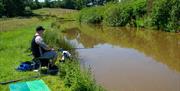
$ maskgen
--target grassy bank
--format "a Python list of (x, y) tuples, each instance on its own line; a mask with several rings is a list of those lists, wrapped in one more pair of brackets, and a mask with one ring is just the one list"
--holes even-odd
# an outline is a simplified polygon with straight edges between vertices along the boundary
[(178, 0), (133, 0), (124, 0), (124, 1), (117, 3), (109, 3), (103, 6), (94, 7), (90, 8), (86, 8), (80, 11), (79, 18), (77, 19), (81, 22), (90, 23), (96, 23), (100, 24), (100, 23), (105, 25), (117, 27), (118, 26), (126, 26), (147, 28), (151, 28), (168, 32), (179, 32), (180, 30), (179, 23), (180, 17), (179, 19), (180, 9), (180, 5), (177, 4), (180, 3), (180, 1)]
[[(56, 19), (58, 16), (54, 17), (50, 16), (44, 16), (43, 14), (43, 20), (37, 17), (33, 17), (26, 19), (17, 19), (17, 18), (2, 20), (0, 22), (3, 26), (0, 26), (0, 29), (2, 29), (0, 33), (0, 70), (0, 82), (23, 78), (36, 75), (38, 73), (32, 72), (19, 72), (14, 69), (22, 62), (27, 61), (32, 59), (32, 57), (27, 56), (29, 53), (25, 51), (30, 47), (30, 43), (35, 31), (34, 31), (36, 26), (41, 25), (45, 27), (46, 28), (45, 37), (44, 35), (45, 40), (48, 44), (52, 44), (50, 46), (57, 48), (61, 47), (67, 49), (72, 49), (72, 46), (66, 42), (63, 38), (61, 34), (61, 29), (57, 29), (56, 27), (52, 27), (52, 22), (57, 21)], [(80, 68), (80, 64), (78, 60), (79, 59), (74, 58), (72, 61), (68, 61), (64, 63), (61, 63), (57, 62), (56, 65), (58, 65), (60, 69), (60, 74), (56, 76), (51, 76), (51, 75), (43, 77), (42, 78), (52, 91), (102, 91), (103, 89), (98, 85), (96, 83), (91, 74), (88, 70)], [(9, 90), (8, 85), (1, 85), (0, 88), (1, 91), (7, 91)], [(71, 12), (64, 15), (66, 19), (73, 19), (75, 18), (71, 17)], [(49, 9), (42, 9), (38, 11), (34, 11), (40, 14), (41, 14), (42, 10), (48, 14), (46, 10), (51, 10)], [(60, 8), (60, 11), (56, 11), (59, 9), (57, 9), (53, 11), (56, 12), (61, 13), (65, 12), (69, 12), (68, 10), (62, 11)], [(72, 50), (73, 55), (77, 55), (74, 50), (73, 52)], [(69, 14), (69, 17), (65, 16)], [(63, 16), (59, 16), (61, 17), (63, 18)], [(34, 79), (29, 79), (32, 80)]]
[[(26, 53), (27, 48), (29, 48), (32, 36), (33, 34), (34, 36), (34, 29), (38, 24), (42, 25), (46, 27), (51, 23), (48, 21), (40, 22), (40, 21), (37, 23), (35, 23), (25, 27), (21, 26), (16, 26), (12, 25), (8, 27), (14, 26), (14, 30), (11, 28), (14, 31), (10, 31), (6, 30), (6, 32), (0, 32), (0, 67), (0, 80), (1, 82), (6, 81), (17, 79), (34, 75), (36, 75), (36, 73), (32, 72), (19, 72), (14, 69), (21, 63), (21, 62), (30, 60), (33, 58), (28, 56), (26, 56), (30, 53)], [(8, 85), (3, 85), (5, 86), (0, 86), (0, 90), (3, 91), (8, 91)]]
[(45, 37), (45, 41), (49, 44), (53, 44), (52, 47), (57, 48), (63, 48), (70, 51), (73, 55), (72, 54), (73, 58), (72, 60), (68, 60), (64, 63), (62, 63), (58, 64), (60, 69), (60, 78), (63, 83), (64, 89), (66, 89), (68, 91), (103, 91), (104, 89), (96, 84), (95, 80), (92, 77), (90, 70), (84, 69), (83, 70), (80, 66), (80, 63), (76, 57), (77, 55), (74, 50), (72, 45), (68, 44), (63, 38), (60, 33), (60, 31), (52, 30), (50, 31), (46, 31)]

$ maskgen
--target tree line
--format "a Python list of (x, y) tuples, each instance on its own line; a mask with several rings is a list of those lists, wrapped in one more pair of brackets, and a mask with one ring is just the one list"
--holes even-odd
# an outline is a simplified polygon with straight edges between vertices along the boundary
[(113, 1), (119, 1), (117, 0), (44, 0), (44, 2), (40, 2), (37, 0), (0, 0), (0, 17), (6, 16), (6, 17), (23, 16), (27, 16), (32, 15), (32, 10), (41, 8), (45, 7), (52, 8), (62, 8), (75, 9), (79, 9), (77, 10), (84, 8), (84, 7), (88, 7), (98, 5), (102, 5), (108, 2)]
[(30, 10), (40, 8), (42, 7), (40, 2), (37, 0), (33, 1), (35, 0), (0, 0), (0, 17), (5, 16), (9, 17), (20, 16), (24, 16), (31, 15), (32, 13), (32, 11)]

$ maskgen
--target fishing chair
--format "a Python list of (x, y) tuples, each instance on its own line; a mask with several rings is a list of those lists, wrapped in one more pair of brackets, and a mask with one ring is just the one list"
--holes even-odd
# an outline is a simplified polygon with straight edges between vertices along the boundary
[(33, 57), (32, 62), (34, 62), (36, 64), (35, 69), (37, 69), (45, 66), (48, 67), (50, 66), (50, 59), (49, 58), (41, 57), (37, 57), (34, 55), (33, 54), (31, 50), (31, 48), (29, 48), (25, 51), (28, 51), (32, 53), (27, 56), (32, 56)]
[[(41, 70), (41, 71), (43, 74), (47, 74), (56, 75), (58, 72), (58, 67), (54, 65), (52, 66), (51, 62), (52, 64), (52, 59), (43, 57), (37, 57), (39, 58), (34, 58), (33, 60), (37, 65), (36, 64), (36, 69)], [(47, 67), (47, 71), (42, 71), (41, 68), (43, 67)]]
[(38, 66), (39, 64), (40, 69), (42, 67), (47, 67), (48, 69), (51, 63), (51, 59), (43, 57), (37, 57), (39, 58), (34, 58), (33, 60)]

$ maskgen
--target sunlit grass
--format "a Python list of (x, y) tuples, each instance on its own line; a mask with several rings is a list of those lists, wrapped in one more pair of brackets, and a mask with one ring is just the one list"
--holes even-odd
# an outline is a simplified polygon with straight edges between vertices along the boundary
[[(15, 27), (13, 31), (10, 31), (14, 28), (9, 28), (10, 30), (5, 32), (0, 32), (0, 67), (0, 82), (12, 80), (14, 80), (30, 76), (34, 75), (37, 73), (31, 72), (19, 72), (15, 70), (20, 63), (24, 61), (29, 61), (33, 58), (28, 56), (31, 53), (24, 52), (30, 47), (30, 43), (33, 36), (35, 32), (35, 27), (40, 24), (46, 27), (48, 27), (48, 26), (50, 22), (46, 21), (47, 22), (34, 22), (33, 24), (29, 24), (29, 26), (19, 26), (13, 25), (9, 26)], [(4, 86), (0, 86), (0, 90), (3, 91), (8, 91), (8, 85), (2, 85)], [(21, 22), (23, 22), (22, 20)]]
[(17, 28), (22, 28), (29, 27), (29, 26), (34, 24), (34, 23), (38, 24), (36, 23), (40, 22), (40, 20), (34, 17), (35, 18), (13, 18), (1, 19), (0, 22), (0, 32), (4, 31), (17, 30)]
[(67, 9), (62, 9), (56, 8), (52, 9), (48, 8), (42, 8), (44, 9), (39, 9), (34, 11), (34, 13), (41, 15), (46, 15), (53, 16), (59, 18), (75, 19), (76, 18), (76, 14), (78, 14), (78, 11), (77, 10)]

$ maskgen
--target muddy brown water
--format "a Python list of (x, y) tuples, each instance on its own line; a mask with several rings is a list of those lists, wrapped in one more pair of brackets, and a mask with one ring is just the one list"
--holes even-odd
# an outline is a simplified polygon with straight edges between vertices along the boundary
[(180, 34), (171, 33), (147, 30), (128, 28), (115, 28), (102, 26), (82, 25), (84, 24), (79, 25), (74, 23), (64, 24), (66, 32), (64, 33), (64, 37), (68, 40), (74, 45), (79, 48), (88, 48), (86, 49), (78, 49), (79, 56), (83, 65), (90, 66), (93, 74), (97, 82), (109, 91), (180, 91)]

